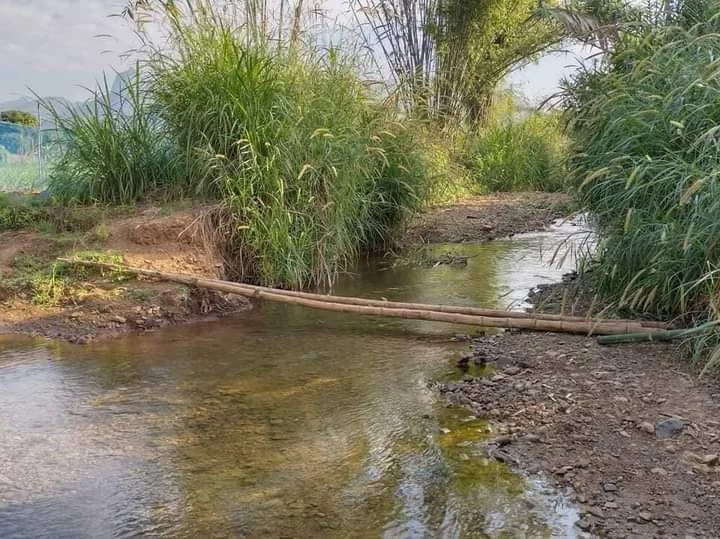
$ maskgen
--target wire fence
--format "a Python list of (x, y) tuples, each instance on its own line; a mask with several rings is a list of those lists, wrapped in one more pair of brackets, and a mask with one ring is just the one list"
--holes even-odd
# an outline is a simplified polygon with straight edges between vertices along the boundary
[(52, 159), (52, 150), (55, 127), (50, 128), (38, 115), (37, 127), (29, 126), (0, 120), (0, 192), (37, 192), (42, 191), (47, 187), (48, 173)]

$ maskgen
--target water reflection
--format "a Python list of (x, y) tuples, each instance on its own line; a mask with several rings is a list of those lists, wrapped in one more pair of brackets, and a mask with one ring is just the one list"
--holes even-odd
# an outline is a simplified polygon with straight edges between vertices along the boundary
[[(469, 537), (571, 534), (573, 513), (558, 499), (494, 462), (484, 459), (472, 442), (486, 435), (486, 426), (438, 403), (426, 383), (446, 374), (459, 347), (447, 339), (457, 328), (420, 321), (390, 320), (315, 311), (267, 303), (231, 321), (179, 328), (83, 347), (4, 338), (0, 344), (0, 537), (92, 537), (149, 535), (191, 537), (261, 536), (266, 537)], [(466, 268), (430, 268), (402, 267), (365, 272), (342, 280), (336, 293), (422, 302), (459, 303), (505, 306), (542, 278), (557, 279), (561, 272), (537, 261), (537, 239), (532, 237), (463, 248), (471, 257)]]

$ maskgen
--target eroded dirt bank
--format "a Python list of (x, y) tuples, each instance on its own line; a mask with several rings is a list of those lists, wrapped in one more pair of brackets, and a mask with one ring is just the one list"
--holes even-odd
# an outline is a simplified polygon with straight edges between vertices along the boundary
[(569, 488), (583, 513), (578, 532), (601, 537), (717, 537), (720, 529), (720, 403), (720, 389), (714, 382), (699, 380), (679, 358), (673, 345), (649, 344), (599, 346), (593, 338), (554, 334), (507, 333), (473, 340), (471, 354), (465, 358), (469, 370), (475, 363), (488, 364), (490, 373), (483, 376), (466, 375), (461, 382), (441, 385), (439, 389), (451, 402), (470, 408), (477, 417), (487, 417), (500, 435), (486, 444), (488, 454), (522, 470), (547, 476), (556, 486)]
[(455, 243), (481, 241), (487, 241), (522, 233), (540, 230), (546, 227), (555, 219), (567, 216), (573, 200), (568, 194), (527, 192), (525, 193), (501, 193), (467, 198), (451, 205), (437, 207), (416, 217), (411, 224), (403, 243), (409, 245), (428, 243)]
[(222, 316), (250, 309), (250, 303), (242, 297), (223, 295), (208, 291), (189, 289), (185, 286), (119, 275), (111, 272), (96, 272), (52, 265), (57, 257), (85, 253), (109, 261), (123, 261), (128, 264), (168, 271), (215, 277), (219, 276), (221, 268), (212, 252), (207, 249), (197, 226), (201, 208), (168, 211), (155, 207), (145, 207), (128, 217), (113, 217), (104, 219), (87, 231), (80, 233), (46, 233), (25, 231), (0, 233), (0, 333), (20, 333), (61, 339), (82, 344), (132, 331), (150, 331), (163, 326)]

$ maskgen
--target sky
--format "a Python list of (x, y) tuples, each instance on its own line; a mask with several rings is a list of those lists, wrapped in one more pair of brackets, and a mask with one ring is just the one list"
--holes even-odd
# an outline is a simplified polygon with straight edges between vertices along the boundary
[[(124, 0), (0, 0), (0, 98), (1, 102), (32, 95), (30, 89), (43, 96), (58, 96), (75, 100), (86, 99), (87, 93), (83, 87), (92, 87), (105, 70), (113, 80), (115, 70), (124, 71), (129, 63), (122, 59), (122, 53), (133, 47), (136, 42), (126, 22), (110, 15), (120, 13)], [(531, 101), (536, 102), (555, 91), (560, 77), (568, 71), (567, 66), (575, 62), (572, 55), (557, 55), (543, 59), (539, 62), (511, 75), (509, 83), (525, 94)]]

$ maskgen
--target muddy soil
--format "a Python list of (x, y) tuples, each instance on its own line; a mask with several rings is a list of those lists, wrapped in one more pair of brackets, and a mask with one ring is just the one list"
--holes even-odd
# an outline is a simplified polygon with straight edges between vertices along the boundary
[(572, 205), (572, 199), (569, 195), (561, 193), (502, 193), (468, 198), (452, 205), (438, 207), (417, 216), (410, 225), (403, 245), (414, 245), (428, 243), (453, 243), (487, 241), (516, 234), (540, 230), (546, 227), (555, 219), (567, 216)]
[(680, 359), (674, 346), (663, 344), (600, 346), (593, 338), (555, 334), (507, 333), (474, 340), (470, 357), (459, 365), (464, 370), (473, 368), (475, 363), (489, 365), (480, 376), (465, 375), (461, 382), (442, 384), (439, 389), (451, 402), (471, 409), (477, 417), (487, 417), (499, 435), (484, 445), (489, 455), (531, 474), (541, 474), (561, 488), (568, 488), (581, 508), (583, 517), (577, 524), (579, 533), (602, 537), (718, 537), (720, 525), (720, 387), (713, 381), (699, 379)]
[(222, 269), (211, 249), (207, 248), (197, 225), (202, 208), (169, 212), (157, 207), (144, 207), (130, 217), (112, 218), (104, 221), (85, 233), (72, 235), (31, 232), (0, 232), (0, 333), (20, 333), (66, 340), (81, 344), (130, 332), (152, 331), (163, 326), (186, 323), (229, 315), (247, 310), (252, 306), (244, 298), (188, 288), (184, 286), (144, 279), (119, 279), (115, 273), (85, 272), (81, 275), (73, 275), (65, 293), (55, 301), (38, 302), (25, 284), (34, 280), (32, 272), (47, 267), (59, 256), (72, 257), (74, 253), (91, 250), (95, 253), (121, 256), (124, 263), (165, 271), (187, 273), (210, 277), (219, 277)]

